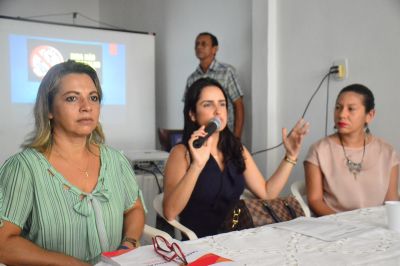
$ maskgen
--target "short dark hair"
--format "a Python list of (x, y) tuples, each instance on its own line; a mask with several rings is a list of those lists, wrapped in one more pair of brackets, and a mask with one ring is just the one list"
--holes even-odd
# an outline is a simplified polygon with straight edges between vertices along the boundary
[(363, 105), (365, 106), (366, 112), (367, 113), (375, 108), (375, 101), (374, 96), (371, 90), (367, 87), (361, 84), (352, 84), (343, 88), (340, 92), (337, 98), (339, 98), (341, 94), (345, 93), (346, 92), (353, 92), (362, 95), (364, 100), (363, 101)]
[(201, 34), (200, 32), (196, 38), (198, 38), (200, 36), (208, 36), (210, 37), (212, 42), (212, 46), (214, 47), (219, 45), (217, 37), (211, 33), (207, 32), (201, 32)]

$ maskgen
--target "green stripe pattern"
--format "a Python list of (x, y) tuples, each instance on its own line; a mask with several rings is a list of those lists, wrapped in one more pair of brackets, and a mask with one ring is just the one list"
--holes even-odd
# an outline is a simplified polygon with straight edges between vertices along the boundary
[(67, 181), (48, 161), (42, 154), (33, 149), (27, 149), (9, 158), (0, 169), (0, 225), (3, 220), (8, 221), (22, 228), (22, 236), (45, 249), (70, 255), (88, 262), (93, 262), (97, 261), (101, 252), (114, 250), (119, 246), (122, 236), (124, 212), (132, 207), (139, 197), (144, 205), (142, 193), (137, 184), (134, 173), (128, 161), (122, 153), (102, 144), (100, 150), (101, 167), (97, 185), (91, 193), (85, 193)]

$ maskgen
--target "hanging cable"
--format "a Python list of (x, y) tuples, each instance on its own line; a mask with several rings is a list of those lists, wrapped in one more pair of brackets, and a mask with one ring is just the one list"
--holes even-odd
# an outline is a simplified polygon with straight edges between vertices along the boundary
[(76, 23), (77, 15), (78, 13), (77, 12), (73, 12), (73, 22), (74, 26)]
[[(334, 66), (329, 69), (329, 70), (324, 76), (317, 87), (317, 88), (312, 95), (309, 100), (307, 104), (301, 117), (302, 118), (304, 118), (311, 103), (314, 97), (320, 89), (324, 81), (332, 74), (337, 73), (338, 69), (337, 70), (337, 66)], [(277, 145), (270, 148), (265, 149), (261, 150), (251, 153), (253, 156), (257, 154), (269, 151), (277, 148), (284, 144), (282, 142)], [(287, 136), (289, 137), (292, 131), (291, 129)]]
[(329, 90), (330, 80), (330, 76), (329, 74), (327, 81), (327, 87), (326, 92), (327, 90), (326, 97), (326, 105), (325, 122), (325, 137), (326, 137), (328, 133), (327, 134), (328, 128), (328, 121), (329, 105)]
[(159, 194), (162, 193), (162, 188), (159, 182), (157, 175), (154, 171), (138, 166), (140, 165), (135, 164), (134, 167), (135, 170), (139, 170), (152, 174), (154, 177), (158, 188)]
[(72, 15), (73, 17), (73, 12), (68, 12), (70, 13), (53, 13), (41, 15), (30, 16), (24, 17), (20, 17), (23, 18), (27, 19), (38, 18), (53, 17), (56, 16), (58, 17), (63, 16), (68, 16), (66, 15), (70, 16)]
[(151, 163), (160, 175), (164, 178), (163, 170), (162, 172), (161, 170), (157, 164), (153, 161), (149, 162)]
[(72, 17), (72, 23), (73, 25), (77, 25), (75, 22), (78, 16), (78, 15), (84, 18), (89, 21), (96, 23), (99, 25), (102, 25), (107, 26), (111, 28), (123, 30), (123, 28), (107, 23), (100, 21), (96, 20), (85, 15), (79, 12), (71, 12), (67, 13), (54, 13), (39, 15), (23, 17), (20, 18), (30, 19), (35, 18), (57, 17), (63, 16), (67, 16), (67, 15)]
[(114, 25), (99, 21), (96, 20), (82, 14), (78, 12), (77, 13), (77, 14), (84, 18), (88, 20), (99, 24), (99, 25), (103, 25), (117, 29), (124, 29), (119, 27), (118, 27)]

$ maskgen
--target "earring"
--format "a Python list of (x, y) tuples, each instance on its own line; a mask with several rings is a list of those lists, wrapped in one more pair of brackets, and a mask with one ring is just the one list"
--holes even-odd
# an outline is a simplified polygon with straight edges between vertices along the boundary
[(337, 128), (336, 123), (333, 128), (335, 132), (336, 130), (337, 132)]
[(365, 126), (365, 132), (366, 134), (370, 134), (370, 130), (368, 126), (368, 122), (367, 124), (366, 122), (364, 128)]
[(51, 119), (49, 119), (48, 122), (48, 130), (49, 128), (48, 132), (49, 132), (48, 136), (48, 140), (46, 146), (47, 149), (51, 149), (53, 142), (53, 132), (51, 124)]

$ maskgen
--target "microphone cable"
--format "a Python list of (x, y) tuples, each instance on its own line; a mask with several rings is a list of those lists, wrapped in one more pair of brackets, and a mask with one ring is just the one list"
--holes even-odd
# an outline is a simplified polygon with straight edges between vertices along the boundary
[(325, 137), (327, 136), (328, 126), (328, 121), (329, 105), (329, 90), (330, 78), (330, 74), (327, 79), (327, 85), (326, 102), (326, 108), (325, 112), (326, 110), (325, 117)]
[[(158, 188), (159, 194), (162, 193), (162, 189), (158, 179), (157, 174), (153, 171), (152, 170), (141, 167), (137, 164), (135, 164), (134, 167), (135, 170), (141, 170), (141, 171), (149, 173), (153, 175), (154, 177)], [(154, 163), (153, 161), (152, 163)]]
[[(302, 118), (304, 118), (311, 103), (313, 99), (317, 93), (320, 89), (324, 81), (328, 78), (328, 85), (327, 89), (329, 92), (329, 78), (331, 74), (334, 74), (338, 72), (338, 67), (336, 66), (331, 66), (329, 70), (324, 76), (317, 87), (317, 88), (312, 95), (309, 100), (307, 104), (301, 117)], [(251, 153), (253, 156), (255, 155), (275, 149), (283, 145), (283, 142), (280, 142), (279, 144), (272, 147), (261, 150)], [(327, 122), (326, 123), (325, 128), (325, 134), (327, 134)], [(327, 119), (328, 106), (326, 108), (326, 121), (327, 121)], [(289, 137), (293, 129), (291, 129), (287, 136)], [(329, 95), (328, 93), (327, 98), (327, 105), (328, 105)]]
[[(161, 171), (161, 170), (157, 164), (153, 161), (151, 161), (151, 163), (160, 175), (161, 175), (164, 181), (165, 177), (163, 171)], [(163, 188), (159, 185), (157, 186), (159, 186), (159, 190), (162, 191), (159, 193), (163, 192)]]

